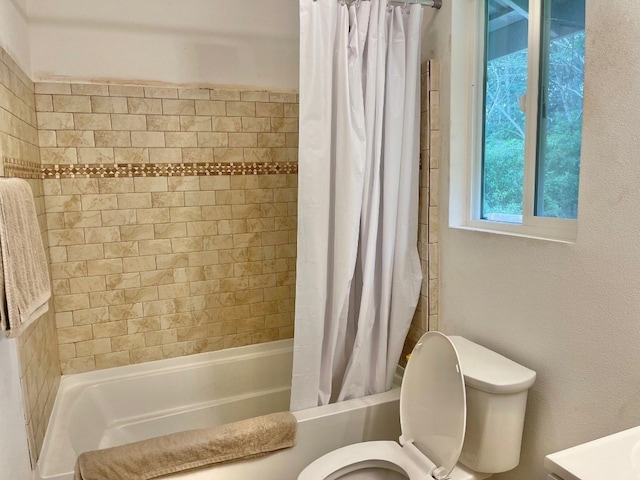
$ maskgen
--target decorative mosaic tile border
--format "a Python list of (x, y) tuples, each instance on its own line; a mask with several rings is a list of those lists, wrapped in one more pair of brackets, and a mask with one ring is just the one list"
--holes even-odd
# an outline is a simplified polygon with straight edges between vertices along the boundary
[(62, 165), (54, 164), (42, 165), (40, 178), (47, 179), (72, 178), (106, 178), (131, 177), (197, 176), (248, 175), (297, 174), (298, 166), (296, 162), (267, 163), (246, 163), (177, 163), (121, 164), (90, 164)]
[(27, 179), (38, 179), (42, 178), (41, 166), (36, 163), (14, 158), (1, 156), (1, 160), (4, 166), (4, 173), (5, 177), (11, 177)]

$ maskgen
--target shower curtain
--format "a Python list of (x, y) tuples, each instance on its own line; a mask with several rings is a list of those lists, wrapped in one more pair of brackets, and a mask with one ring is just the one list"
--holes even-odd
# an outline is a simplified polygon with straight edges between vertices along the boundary
[(421, 9), (420, 5), (388, 6), (386, 0), (348, 2), (336, 0), (300, 0), (301, 45), (300, 60), (300, 108), (298, 237), (294, 353), (291, 406), (293, 411), (389, 390), (419, 296), (422, 278), (417, 246), (419, 156), (419, 78)]

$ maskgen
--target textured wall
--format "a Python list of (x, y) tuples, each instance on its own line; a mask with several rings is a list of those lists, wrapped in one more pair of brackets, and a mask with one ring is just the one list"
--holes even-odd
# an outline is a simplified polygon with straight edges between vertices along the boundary
[(71, 84), (35, 84), (51, 252), (54, 299), (62, 372), (73, 373), (292, 337), (293, 333), (297, 187), (297, 95), (279, 92)]
[(29, 30), (34, 81), (67, 80), (98, 82), (105, 80), (131, 80), (191, 84), (244, 85), (278, 89), (297, 89), (298, 77), (299, 37), (298, 2), (294, 0), (245, 1), (229, 0), (167, 0), (151, 3), (147, 0), (111, 0), (107, 2), (87, 2), (83, 0), (29, 0)]
[[(538, 378), (530, 393), (520, 468), (495, 477), (501, 480), (545, 480), (543, 461), (546, 454), (640, 424), (640, 326), (637, 315), (640, 310), (640, 188), (639, 138), (640, 116), (640, 52), (636, 46), (640, 40), (640, 3), (620, 0), (605, 2), (586, 0), (586, 62), (582, 151), (577, 239), (574, 245), (453, 229), (443, 220), (440, 233), (441, 273), (441, 308), (439, 324), (443, 332), (462, 334), (537, 371)], [(450, 75), (446, 63), (464, 60), (454, 57), (443, 62), (443, 156), (441, 179), (442, 218), (448, 218), (449, 135), (448, 104), (462, 95), (448, 90)], [(430, 38), (435, 51), (447, 53), (451, 36), (465, 42), (466, 29), (450, 31), (458, 8), (474, 2), (445, 2), (435, 21), (440, 22)], [(455, 132), (450, 137), (451, 147), (456, 140)]]
[[(0, 49), (0, 168), (3, 176), (20, 177), (28, 180), (33, 191), (39, 221), (45, 247), (48, 254), (44, 200), (43, 183), (40, 177), (40, 162), (36, 121), (34, 86), (28, 77), (8, 55), (4, 50)], [(51, 307), (49, 312), (44, 315), (17, 337), (17, 349), (20, 369), (19, 373), (23, 399), (31, 458), (34, 463), (37, 459), (57, 390), (60, 374), (56, 337), (53, 316)], [(0, 340), (8, 342), (14, 340)]]

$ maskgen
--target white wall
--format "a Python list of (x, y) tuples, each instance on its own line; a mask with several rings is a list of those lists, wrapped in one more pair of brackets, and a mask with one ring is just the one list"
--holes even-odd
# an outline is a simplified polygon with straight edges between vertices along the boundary
[(111, 80), (145, 80), (176, 83), (229, 84), (285, 89), (297, 89), (298, 79), (299, 35), (298, 0), (113, 0), (105, 1), (69, 0), (27, 0), (30, 24), (32, 67), (34, 80), (66, 79), (94, 81)]
[(31, 471), (25, 427), (25, 418), (23, 412), (19, 376), (19, 367), (15, 339), (6, 339), (3, 335), (0, 339), (0, 409), (2, 413), (0, 417), (0, 477), (14, 480), (27, 480), (31, 478)]
[[(444, 161), (441, 172), (441, 296), (440, 327), (447, 333), (458, 333), (485, 345), (537, 371), (539, 377), (530, 394), (521, 466), (512, 472), (494, 477), (503, 480), (544, 480), (543, 455), (640, 424), (640, 133), (640, 15), (640, 2), (587, 0), (587, 39), (583, 142), (577, 242), (571, 245), (447, 228), (450, 166)], [(436, 53), (449, 53), (451, 9), (443, 9), (427, 33)], [(443, 129), (447, 129), (449, 62), (445, 57), (443, 64)], [(448, 158), (449, 142), (443, 142), (443, 158)]]
[[(7, 339), (0, 334), (0, 470), (2, 478), (21, 480), (31, 479), (31, 473), (24, 413), (23, 409), (19, 376), (20, 372), (15, 340)], [(25, 15), (26, 7), (26, 0), (0, 0), (0, 46), (5, 49), (25, 72), (29, 73), (29, 55), (28, 34)]]
[(26, 13), (27, 6), (26, 5), (27, 0), (0, 0), (0, 47), (4, 48), (18, 64), (26, 74), (30, 74), (30, 57), (28, 33)]

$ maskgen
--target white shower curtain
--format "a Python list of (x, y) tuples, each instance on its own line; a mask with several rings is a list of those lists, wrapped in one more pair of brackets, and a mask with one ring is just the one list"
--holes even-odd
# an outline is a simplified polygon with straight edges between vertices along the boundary
[(417, 5), (388, 7), (385, 0), (360, 1), (349, 4), (335, 0), (300, 0), (301, 39), (298, 246), (294, 352), (291, 409), (298, 410), (384, 391), (389, 388), (418, 299), (422, 278), (417, 246), (419, 152), (419, 79), (421, 7)]

